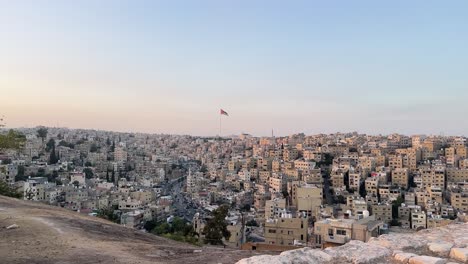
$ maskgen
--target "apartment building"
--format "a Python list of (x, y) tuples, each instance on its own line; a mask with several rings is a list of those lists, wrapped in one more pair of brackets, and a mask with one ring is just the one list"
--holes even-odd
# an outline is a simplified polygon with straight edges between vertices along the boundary
[(298, 186), (296, 190), (297, 194), (296, 195), (296, 199), (297, 210), (305, 214), (309, 217), (316, 216), (317, 212), (319, 212), (320, 206), (322, 205), (323, 195), (322, 188), (315, 185), (307, 184), (303, 184), (305, 185)]
[(392, 215), (392, 205), (390, 204), (373, 204), (375, 205), (371, 205), (372, 216), (373, 214), (376, 220), (380, 220), (386, 223), (390, 223), (393, 218)]
[(276, 199), (269, 200), (265, 202), (265, 219), (275, 218), (276, 217), (280, 217), (280, 215), (286, 208), (286, 199), (282, 198), (284, 199), (274, 198)]
[(449, 183), (453, 183), (464, 182), (468, 181), (468, 168), (466, 169), (451, 168), (447, 168), (446, 170), (447, 182)]
[(468, 212), (468, 193), (466, 192), (452, 192), (450, 201), (453, 208), (460, 210), (464, 212)]
[(271, 219), (267, 219), (265, 222), (264, 231), (265, 243), (269, 244), (280, 245), (296, 245), (301, 244), (305, 245), (308, 241), (308, 217), (299, 217), (293, 218), (291, 214), (284, 214), (279, 218)]
[(351, 219), (326, 219), (315, 223), (314, 229), (315, 243), (316, 247), (324, 248), (337, 246), (345, 244), (351, 240), (359, 240), (366, 243), (370, 238), (379, 236), (384, 224), (382, 221), (376, 220), (372, 215), (359, 220)]
[(405, 189), (407, 189), (409, 186), (409, 172), (407, 168), (397, 168), (393, 170), (392, 171), (392, 184), (396, 185)]
[(440, 166), (436, 166), (436, 167), (429, 168), (425, 167), (420, 169), (420, 174), (422, 178), (422, 186), (424, 187), (431, 186), (435, 186), (439, 187), (443, 189), (445, 188), (445, 167)]
[(423, 211), (415, 210), (411, 212), (411, 229), (417, 229), (415, 230), (426, 229), (427, 227), (427, 217), (425, 212)]

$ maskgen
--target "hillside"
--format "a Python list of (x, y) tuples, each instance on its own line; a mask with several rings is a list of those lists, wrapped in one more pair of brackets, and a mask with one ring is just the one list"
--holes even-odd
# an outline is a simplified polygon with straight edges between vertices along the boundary
[[(249, 251), (245, 251), (207, 247), (198, 247), (170, 240), (124, 227), (98, 218), (81, 215), (81, 214), (56, 207), (0, 196), (0, 262), (13, 264), (28, 263), (60, 263), (67, 264), (78, 263), (82, 264), (93, 263), (127, 263), (131, 264), (162, 263), (234, 263), (240, 259), (252, 256)], [(4, 228), (15, 223), (19, 228), (11, 229)]]

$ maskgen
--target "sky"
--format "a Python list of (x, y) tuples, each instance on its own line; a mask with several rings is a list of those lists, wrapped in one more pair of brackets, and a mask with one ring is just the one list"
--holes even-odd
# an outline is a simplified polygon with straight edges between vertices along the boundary
[(190, 0), (180, 1), (54, 0), (0, 0), (0, 116), (4, 115), (8, 127), (31, 127), (39, 125), (121, 131), (202, 135), (219, 134), (220, 108), (228, 112), (230, 117), (222, 117), (222, 135), (245, 133), (256, 135), (285, 135), (302, 132), (308, 134), (356, 131), (373, 134), (383, 133), (468, 135), (468, 14), (468, 1), (394, 0), (390, 1), (358, 0), (305, 1), (247, 0), (226, 1)]

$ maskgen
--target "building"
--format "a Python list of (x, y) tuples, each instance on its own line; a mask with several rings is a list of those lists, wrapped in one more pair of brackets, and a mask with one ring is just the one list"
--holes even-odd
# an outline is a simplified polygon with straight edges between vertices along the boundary
[(297, 202), (296, 200), (297, 207), (297, 211), (305, 213), (309, 217), (316, 216), (317, 213), (323, 201), (323, 189), (314, 185), (309, 184), (305, 184), (297, 187), (296, 192)]
[(380, 220), (386, 223), (390, 223), (392, 220), (393, 219), (392, 214), (392, 205), (390, 204), (373, 204), (375, 205), (371, 205), (372, 213), (373, 216), (374, 214), (375, 220)]
[(351, 240), (359, 240), (366, 243), (370, 238), (379, 236), (384, 226), (384, 222), (377, 220), (371, 216), (369, 216), (359, 220), (351, 219), (326, 219), (315, 223), (314, 229), (315, 243), (316, 247), (320, 247), (324, 248), (337, 246), (345, 244)]
[(397, 168), (392, 171), (392, 184), (396, 185), (405, 189), (407, 189), (409, 185), (409, 172), (407, 168)]
[(425, 212), (423, 211), (415, 210), (411, 212), (411, 228), (416, 230), (425, 229), (427, 228), (427, 217)]
[(294, 245), (301, 244), (306, 245), (308, 238), (308, 217), (303, 217), (293, 218), (291, 214), (283, 214), (280, 218), (270, 219), (266, 219), (264, 229), (265, 243), (269, 244), (280, 245)]
[(270, 200), (269, 200), (265, 202), (265, 219), (276, 218), (274, 217), (279, 217), (281, 213), (285, 210), (286, 206), (286, 199), (282, 199), (277, 198)]

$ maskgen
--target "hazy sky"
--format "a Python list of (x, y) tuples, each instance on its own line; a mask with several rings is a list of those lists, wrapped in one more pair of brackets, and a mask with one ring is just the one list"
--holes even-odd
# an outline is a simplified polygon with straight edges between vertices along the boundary
[(393, 0), (389, 1), (272, 1), (238, 0), (188, 1), (115, 1), (42, 1), (0, 0), (0, 114), (5, 115), (8, 127), (46, 125), (126, 131), (211, 135), (218, 133), (220, 107), (229, 112), (230, 117), (223, 118), (223, 134), (246, 132), (256, 135), (269, 135), (272, 129), (279, 135), (301, 132), (307, 133), (357, 131), (369, 133), (385, 133), (468, 134), (468, 1)]

